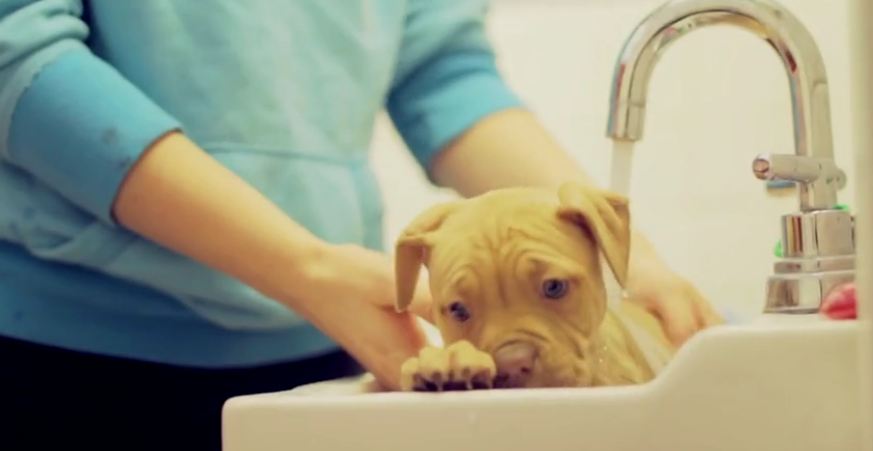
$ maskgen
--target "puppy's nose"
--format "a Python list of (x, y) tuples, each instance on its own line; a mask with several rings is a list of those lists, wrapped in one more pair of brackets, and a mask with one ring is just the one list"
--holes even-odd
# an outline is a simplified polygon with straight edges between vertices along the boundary
[(498, 387), (509, 388), (524, 386), (526, 382), (533, 370), (537, 355), (537, 351), (536, 347), (529, 343), (516, 341), (505, 344), (501, 346), (495, 351), (493, 355), (497, 369), (497, 377), (495, 383)]

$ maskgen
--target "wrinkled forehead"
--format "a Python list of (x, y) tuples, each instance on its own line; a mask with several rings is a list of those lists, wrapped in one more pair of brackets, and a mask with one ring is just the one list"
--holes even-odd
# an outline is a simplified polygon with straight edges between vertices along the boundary
[(435, 286), (453, 296), (482, 296), (499, 285), (505, 286), (507, 281), (522, 283), (537, 283), (546, 277), (565, 278), (583, 278), (585, 273), (584, 268), (597, 264), (597, 253), (592, 240), (587, 235), (571, 225), (554, 219), (538, 221), (536, 217), (527, 217), (515, 222), (494, 223), (489, 227), (478, 226), (455, 230), (454, 233), (441, 233), (433, 243), (428, 264), (429, 276)]

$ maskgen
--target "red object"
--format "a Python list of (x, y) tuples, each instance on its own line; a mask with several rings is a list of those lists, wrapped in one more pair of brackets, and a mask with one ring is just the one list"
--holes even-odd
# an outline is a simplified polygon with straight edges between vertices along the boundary
[(837, 320), (857, 319), (856, 298), (856, 291), (854, 282), (834, 288), (828, 295), (822, 304), (820, 312), (829, 318)]

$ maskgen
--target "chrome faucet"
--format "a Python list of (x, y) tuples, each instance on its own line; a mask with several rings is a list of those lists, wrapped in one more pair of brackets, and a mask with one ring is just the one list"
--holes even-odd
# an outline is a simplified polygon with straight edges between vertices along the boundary
[(827, 77), (822, 57), (809, 31), (784, 7), (772, 0), (673, 0), (655, 10), (634, 29), (620, 53), (613, 75), (607, 135), (614, 140), (637, 141), (642, 137), (649, 80), (660, 57), (670, 44), (696, 29), (711, 25), (732, 25), (750, 31), (764, 40), (778, 53), (787, 73), (791, 94), (794, 135), (794, 154), (762, 154), (755, 157), (752, 167), (755, 176), (762, 180), (786, 180), (797, 182), (800, 211), (782, 216), (782, 235), (783, 255), (774, 265), (774, 273), (768, 278), (765, 309), (769, 313), (816, 313), (825, 297), (836, 285), (854, 280), (854, 220), (849, 213), (838, 208), (836, 192), (846, 185), (846, 175), (836, 165), (834, 159)]

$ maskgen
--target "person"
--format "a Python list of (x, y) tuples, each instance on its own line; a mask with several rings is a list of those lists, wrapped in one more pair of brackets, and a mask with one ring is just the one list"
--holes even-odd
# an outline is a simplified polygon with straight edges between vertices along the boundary
[[(288, 389), (303, 383), (370, 371), (388, 389), (397, 387), (400, 363), (425, 343), (414, 315), (393, 312), (393, 270), (383, 242), (381, 189), (366, 157), (375, 120), (384, 108), (430, 181), (469, 197), (504, 186), (537, 185), (552, 187), (567, 179), (590, 179), (556, 142), (500, 76), (484, 25), (488, 7), (485, 0), (246, 1), (234, 1), (0, 0), (0, 222), (0, 328), (4, 407), (14, 410), (18, 433), (39, 424), (57, 425), (56, 433), (27, 435), (29, 445), (56, 440), (66, 445), (115, 446), (104, 434), (125, 436), (125, 448), (187, 445), (188, 449), (220, 449), (220, 406), (230, 396)], [(721, 319), (692, 285), (668, 267), (640, 232), (635, 230), (629, 287), (630, 297), (656, 311), (677, 343)], [(422, 284), (412, 312), (427, 318), (430, 294)]]

